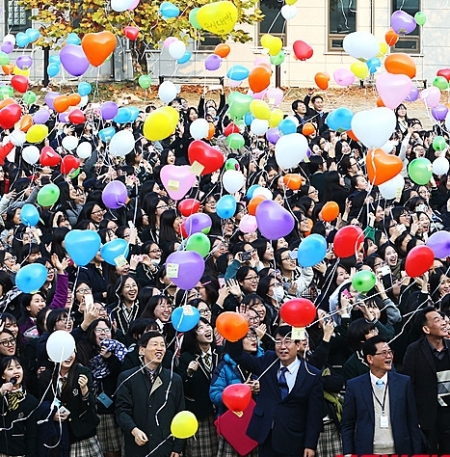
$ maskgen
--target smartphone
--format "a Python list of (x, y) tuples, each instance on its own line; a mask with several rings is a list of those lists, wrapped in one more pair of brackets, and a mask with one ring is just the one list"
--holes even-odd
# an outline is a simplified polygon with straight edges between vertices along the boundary
[(83, 296), (85, 297), (84, 298), (85, 304), (87, 306), (93, 305), (94, 303), (93, 295), (91, 294), (87, 294)]
[(416, 213), (413, 213), (412, 215), (412, 219), (413, 223), (417, 223), (418, 222), (418, 218)]
[(391, 275), (391, 270), (389, 266), (387, 265), (383, 266), (380, 270), (381, 274), (381, 276), (383, 276)]
[(347, 290), (349, 289), (345, 289), (342, 291), (342, 295), (344, 295), (347, 299), (351, 299), (352, 297), (351, 293)]
[(221, 288), (225, 287), (226, 283), (225, 284), (225, 279), (223, 278), (218, 278), (219, 287)]
[(400, 224), (398, 225), (397, 226), (398, 230), (402, 233), (406, 230), (406, 226), (404, 224)]
[(71, 414), (69, 410), (63, 406), (60, 406), (58, 410), (60, 414), (65, 414), (69, 415)]
[(242, 262), (243, 261), (249, 261), (251, 258), (251, 253), (249, 252), (242, 252), (240, 257), (241, 257)]

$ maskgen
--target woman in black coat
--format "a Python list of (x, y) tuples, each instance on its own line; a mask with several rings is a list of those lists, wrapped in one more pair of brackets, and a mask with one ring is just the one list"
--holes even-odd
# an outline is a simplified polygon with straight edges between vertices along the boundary
[(345, 206), (346, 200), (349, 195), (349, 190), (345, 187), (344, 182), (337, 171), (331, 171), (326, 174), (324, 194), (323, 201), (334, 201), (338, 204), (341, 214), (343, 214), (345, 210)]

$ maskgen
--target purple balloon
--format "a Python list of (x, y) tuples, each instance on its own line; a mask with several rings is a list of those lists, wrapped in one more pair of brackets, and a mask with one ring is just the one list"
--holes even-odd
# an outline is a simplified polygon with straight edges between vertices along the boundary
[(126, 186), (120, 181), (115, 180), (109, 183), (104, 189), (102, 193), (102, 200), (106, 207), (113, 209), (118, 209), (125, 205), (127, 201), (128, 197)]
[(263, 200), (258, 206), (256, 210), (256, 218), (259, 230), (264, 237), (270, 240), (273, 240), (287, 236), (293, 229), (295, 224), (295, 220), (291, 213), (289, 212), (273, 200)]
[(206, 214), (202, 213), (195, 213), (188, 217), (185, 222), (185, 230), (189, 236), (195, 233), (203, 232), (204, 233), (208, 233), (212, 225), (212, 221), (210, 217)]
[(9, 42), (11, 41), (5, 41), (7, 42), (3, 42), (1, 47), (1, 51), (7, 54), (11, 53), (13, 51), (14, 47), (13, 43)]
[(33, 116), (33, 120), (34, 124), (44, 124), (48, 121), (50, 117), (50, 113), (49, 110), (45, 109), (40, 109), (40, 110), (36, 112)]
[(410, 15), (404, 11), (398, 10), (393, 13), (391, 17), (391, 27), (397, 34), (401, 35), (405, 35), (413, 32), (416, 28), (417, 24), (413, 16)]
[(20, 69), (25, 69), (30, 68), (33, 62), (33, 60), (31, 56), (25, 55), (20, 55), (16, 60), (16, 66)]
[(409, 94), (405, 99), (405, 101), (412, 102), (416, 101), (419, 97), (419, 90), (416, 86), (412, 86), (411, 90)]
[(222, 61), (221, 57), (215, 54), (212, 54), (207, 57), (205, 61), (205, 66), (206, 70), (213, 71), (219, 69)]
[(434, 119), (438, 121), (442, 121), (445, 119), (448, 112), (448, 107), (442, 104), (440, 104), (430, 110)]
[(431, 235), (429, 239), (427, 240), (426, 245), (431, 248), (436, 258), (442, 259), (450, 256), (450, 233), (446, 231), (440, 231)]
[(62, 112), (64, 113), (59, 113), (58, 118), (59, 122), (67, 124), (69, 121), (68, 117), (69, 113), (67, 112)]
[(70, 44), (68, 44), (62, 48), (60, 52), (60, 59), (61, 63), (66, 71), (70, 74), (74, 76), (80, 76), (85, 73), (89, 66), (89, 62), (81, 46)]
[(101, 105), (101, 112), (103, 120), (111, 120), (116, 116), (118, 112), (118, 108), (116, 103), (111, 101), (107, 101)]
[(281, 136), (279, 131), (277, 127), (276, 127), (269, 129), (266, 133), (266, 137), (268, 141), (272, 144), (276, 144), (279, 139)]
[(59, 92), (48, 92), (45, 96), (45, 102), (46, 104), (50, 109), (55, 110), (54, 105), (53, 103), (55, 98), (61, 95)]
[(178, 251), (169, 255), (166, 261), (166, 269), (167, 275), (176, 286), (183, 290), (188, 290), (194, 287), (200, 280), (203, 275), (205, 267), (204, 261), (201, 255), (193, 251)]

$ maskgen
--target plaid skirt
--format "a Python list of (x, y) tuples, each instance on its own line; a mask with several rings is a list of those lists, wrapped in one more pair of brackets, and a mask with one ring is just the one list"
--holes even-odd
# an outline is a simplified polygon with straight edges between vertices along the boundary
[[(218, 441), (218, 450), (217, 457), (241, 457), (241, 456), (226, 440), (223, 436), (219, 436)], [(256, 448), (250, 453), (245, 455), (244, 457), (257, 457), (258, 455), (258, 448)]]
[(215, 417), (212, 415), (200, 421), (199, 422), (199, 427), (195, 436), (186, 440), (184, 457), (212, 457), (216, 455), (218, 450), (218, 438), (216, 428), (214, 424)]
[(70, 457), (103, 457), (103, 454), (97, 436), (92, 437), (71, 444)]
[(342, 445), (341, 436), (334, 422), (332, 422), (324, 425), (324, 431), (320, 435), (316, 451), (316, 457), (334, 457), (339, 454), (343, 453), (342, 449)]
[(111, 452), (120, 451), (122, 447), (123, 439), (123, 435), (122, 431), (115, 422), (115, 418), (114, 414), (98, 414), (100, 421), (99, 425), (97, 427), (97, 435), (99, 443), (103, 453), (107, 452)]

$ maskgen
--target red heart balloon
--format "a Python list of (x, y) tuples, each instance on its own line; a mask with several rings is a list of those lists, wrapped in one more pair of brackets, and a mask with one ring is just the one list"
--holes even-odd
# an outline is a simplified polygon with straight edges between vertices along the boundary
[(0, 127), (4, 129), (10, 129), (14, 127), (14, 126), (19, 120), (22, 114), (22, 109), (19, 104), (14, 103), (7, 106), (0, 110)]
[(228, 386), (223, 390), (222, 395), (222, 400), (229, 410), (236, 412), (240, 412), (245, 410), (248, 406), (251, 400), (251, 387), (247, 384), (237, 383), (239, 384), (232, 384)]
[(294, 42), (293, 46), (293, 50), (296, 57), (300, 60), (306, 60), (312, 57), (313, 53), (313, 49), (310, 45), (305, 42), (301, 40), (298, 40)]
[(292, 299), (286, 302), (281, 306), (280, 311), (280, 315), (283, 321), (294, 327), (306, 327), (314, 321), (316, 314), (316, 309), (314, 305), (310, 300), (302, 298), (298, 298), (296, 299)]
[(136, 40), (139, 34), (139, 30), (140, 31), (138, 27), (130, 26), (126, 26), (124, 29), (124, 34), (129, 40), (134, 41)]
[(444, 68), (439, 70), (438, 69), (437, 76), (443, 76), (449, 83), (450, 81), (450, 68)]
[(224, 132), (224, 134), (226, 137), (234, 133), (239, 133), (240, 131), (238, 126), (231, 122), (225, 129)]
[(80, 164), (80, 163), (79, 159), (74, 156), (70, 155), (66, 155), (62, 160), (60, 168), (61, 173), (67, 175), (79, 168)]
[(195, 140), (189, 145), (188, 150), (188, 155), (190, 163), (192, 166), (196, 161), (204, 167), (201, 173), (202, 176), (210, 174), (217, 170), (223, 166), (225, 160), (224, 156), (221, 151), (210, 146), (206, 143), (200, 140)]
[(185, 217), (187, 217), (193, 214), (198, 212), (200, 206), (200, 202), (199, 201), (195, 199), (190, 198), (188, 199), (182, 200), (178, 205), (178, 209), (181, 214)]
[(16, 75), (12, 77), (11, 82), (11, 86), (17, 91), (21, 93), (25, 93), (28, 89), (29, 82), (28, 78), (23, 75)]
[(57, 165), (61, 162), (61, 158), (59, 154), (55, 152), (53, 148), (49, 146), (44, 146), (42, 149), (39, 160), (41, 165), (43, 166), (47, 166), (52, 167)]
[(4, 165), (4, 161), (8, 154), (11, 152), (14, 147), (13, 143), (8, 143), (0, 147), (0, 165)]
[(403, 163), (401, 158), (387, 153), (381, 149), (372, 149), (367, 153), (366, 160), (367, 173), (370, 182), (377, 186), (393, 178), (402, 171)]
[(71, 123), (76, 125), (81, 124), (85, 122), (85, 116), (83, 112), (79, 109), (74, 109), (69, 113), (68, 118)]

